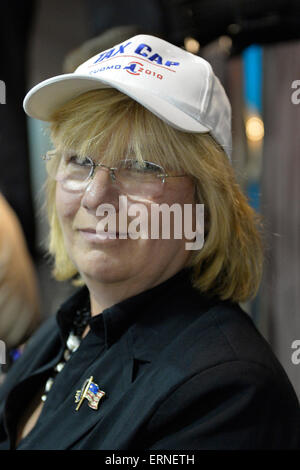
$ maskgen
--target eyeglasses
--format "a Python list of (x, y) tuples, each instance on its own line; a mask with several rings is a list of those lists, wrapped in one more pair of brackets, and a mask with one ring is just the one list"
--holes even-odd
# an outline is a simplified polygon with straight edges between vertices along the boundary
[[(101, 163), (96, 163), (89, 157), (81, 158), (77, 155), (71, 154), (72, 155), (62, 156), (58, 165), (48, 165), (47, 169), (50, 176), (60, 183), (66, 191), (79, 193), (84, 192), (94, 177), (97, 167), (108, 171), (110, 175), (112, 184), (114, 184), (123, 192), (128, 195), (157, 196), (162, 193), (166, 179), (172, 177), (183, 177), (187, 174), (171, 175), (167, 174), (163, 167), (154, 163), (146, 161), (140, 161), (133, 159), (120, 160), (116, 167), (109, 167)], [(57, 155), (53, 150), (42, 157), (45, 161), (50, 161)]]

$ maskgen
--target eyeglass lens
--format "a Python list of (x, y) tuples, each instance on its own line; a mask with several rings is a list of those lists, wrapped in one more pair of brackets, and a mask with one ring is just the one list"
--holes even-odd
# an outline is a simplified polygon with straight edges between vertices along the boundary
[(81, 192), (85, 190), (90, 183), (96, 171), (101, 170), (110, 171), (112, 178), (112, 184), (116, 184), (121, 191), (130, 194), (145, 196), (157, 196), (163, 191), (163, 179), (164, 171), (162, 167), (151, 162), (146, 161), (142, 162), (133, 159), (121, 160), (114, 170), (100, 164), (94, 164), (92, 160), (88, 158), (82, 159), (73, 155), (62, 158), (55, 175), (53, 175), (56, 180), (60, 182), (64, 189), (71, 192)]

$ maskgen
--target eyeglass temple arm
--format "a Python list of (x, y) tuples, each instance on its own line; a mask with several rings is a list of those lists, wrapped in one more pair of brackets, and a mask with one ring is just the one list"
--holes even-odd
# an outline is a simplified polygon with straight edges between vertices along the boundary
[(165, 177), (163, 178), (172, 177), (181, 177), (188, 176), (187, 174), (175, 175), (161, 174), (163, 175), (158, 175), (158, 177)]
[(41, 158), (45, 161), (50, 161), (53, 157), (54, 155), (55, 157), (56, 153), (54, 150), (49, 150), (51, 151), (46, 152), (46, 154), (42, 155)]

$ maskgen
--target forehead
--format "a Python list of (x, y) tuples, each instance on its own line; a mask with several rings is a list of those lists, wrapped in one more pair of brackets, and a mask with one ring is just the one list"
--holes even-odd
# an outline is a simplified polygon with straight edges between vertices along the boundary
[(112, 167), (117, 166), (121, 160), (132, 159), (137, 160), (141, 162), (148, 161), (167, 169), (181, 169), (182, 165), (174, 153), (167, 153), (153, 138), (145, 139), (141, 142), (140, 140), (126, 140), (114, 135), (110, 139), (108, 144), (104, 145), (104, 142), (94, 140), (94, 141), (79, 140), (70, 147), (65, 143), (60, 143), (59, 152), (64, 159), (72, 155), (76, 155), (83, 159), (87, 157), (92, 159), (96, 163), (100, 163)]
[(179, 131), (168, 125), (144, 107), (127, 96), (114, 89), (103, 89), (88, 92), (72, 100), (58, 110), (53, 114), (51, 124), (51, 135), (55, 148), (62, 147), (66, 149), (73, 149), (81, 157), (89, 156), (94, 160), (112, 166), (119, 160), (133, 156), (138, 160), (144, 160), (153, 162), (169, 170), (183, 170), (187, 173), (195, 174), (190, 164), (190, 153), (196, 152), (192, 147), (193, 135)]
[(82, 158), (88, 156), (96, 162), (101, 162), (106, 165), (113, 166), (120, 160), (128, 158), (153, 162), (165, 168), (176, 169), (182, 168), (182, 161), (183, 155), (182, 148), (174, 143), (174, 131), (166, 132), (166, 125), (157, 118), (150, 117), (149, 112), (144, 115), (129, 116), (125, 112), (121, 118), (108, 120), (106, 118), (99, 121), (96, 117), (85, 120), (81, 118), (76, 119), (70, 126), (68, 120), (60, 123), (59, 130), (56, 134), (54, 145), (63, 153), (72, 151)]

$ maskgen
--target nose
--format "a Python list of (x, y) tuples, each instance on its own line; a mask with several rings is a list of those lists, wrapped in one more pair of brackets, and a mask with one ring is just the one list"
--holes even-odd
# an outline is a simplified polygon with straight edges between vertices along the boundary
[(82, 205), (86, 210), (90, 212), (95, 213), (99, 205), (103, 203), (109, 203), (113, 205), (117, 210), (118, 200), (118, 189), (112, 177), (108, 168), (104, 167), (96, 167), (93, 177), (89, 183), (85, 191), (81, 201)]

